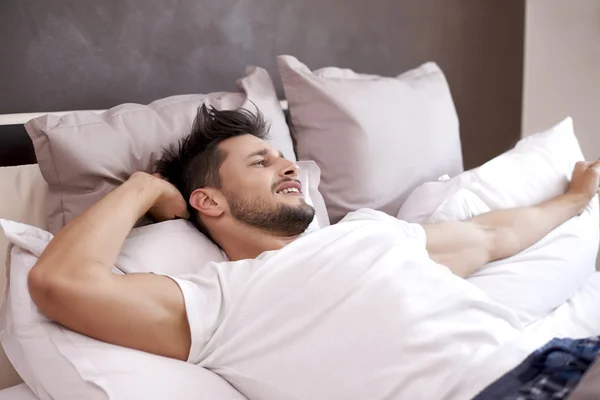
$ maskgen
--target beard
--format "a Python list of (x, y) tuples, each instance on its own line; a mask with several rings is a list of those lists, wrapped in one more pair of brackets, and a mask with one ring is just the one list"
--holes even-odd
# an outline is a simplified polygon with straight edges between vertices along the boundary
[(296, 236), (302, 234), (308, 227), (314, 218), (315, 210), (313, 207), (302, 200), (300, 204), (294, 206), (287, 204), (274, 204), (262, 198), (247, 199), (243, 199), (236, 197), (229, 193), (224, 193), (229, 204), (232, 216), (241, 222), (253, 227), (260, 228), (273, 234), (285, 236)]

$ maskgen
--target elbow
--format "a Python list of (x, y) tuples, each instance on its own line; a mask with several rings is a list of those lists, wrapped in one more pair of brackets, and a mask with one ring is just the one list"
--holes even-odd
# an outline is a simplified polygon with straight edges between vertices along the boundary
[(52, 318), (52, 310), (56, 309), (57, 304), (65, 301), (64, 297), (68, 295), (72, 283), (70, 279), (66, 279), (57, 274), (48, 271), (37, 263), (29, 272), (27, 281), (28, 289), (31, 298), (40, 311), (44, 313), (48, 317)]
[(27, 282), (29, 292), (33, 301), (40, 310), (44, 310), (52, 297), (51, 295), (54, 291), (53, 287), (56, 285), (44, 270), (37, 264), (29, 271)]
[(85, 293), (85, 289), (107, 275), (110, 275), (93, 268), (67, 268), (63, 271), (50, 268), (46, 264), (39, 262), (29, 271), (27, 280), (28, 290), (33, 301), (38, 308), (47, 316), (53, 319), (55, 312), (59, 313), (64, 309), (66, 305), (71, 304), (78, 299)]

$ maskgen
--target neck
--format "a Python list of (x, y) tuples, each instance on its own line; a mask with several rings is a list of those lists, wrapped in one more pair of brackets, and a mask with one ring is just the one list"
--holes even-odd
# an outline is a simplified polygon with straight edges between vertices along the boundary
[(256, 258), (265, 251), (278, 250), (295, 240), (298, 236), (286, 236), (273, 234), (262, 229), (239, 224), (230, 228), (216, 232), (212, 235), (216, 242), (219, 243), (223, 250), (231, 261), (236, 261), (244, 259), (251, 259)]

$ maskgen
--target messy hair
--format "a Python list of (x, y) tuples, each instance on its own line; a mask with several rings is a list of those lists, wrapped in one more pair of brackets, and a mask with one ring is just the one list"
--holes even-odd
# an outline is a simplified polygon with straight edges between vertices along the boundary
[(227, 139), (247, 134), (263, 139), (267, 139), (269, 127), (262, 114), (258, 110), (254, 113), (246, 109), (226, 110), (218, 110), (212, 106), (201, 105), (198, 110), (190, 134), (165, 150), (163, 156), (156, 164), (156, 171), (177, 188), (186, 200), (192, 223), (202, 232), (210, 237), (208, 230), (201, 220), (198, 211), (190, 206), (189, 199), (194, 190), (204, 187), (213, 187), (219, 189), (221, 185), (219, 170), (227, 155), (226, 151), (220, 148), (219, 144)]

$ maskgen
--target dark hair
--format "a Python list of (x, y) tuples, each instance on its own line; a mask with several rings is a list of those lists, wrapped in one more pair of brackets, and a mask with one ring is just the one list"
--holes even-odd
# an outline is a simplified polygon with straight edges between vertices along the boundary
[(164, 152), (161, 159), (156, 163), (156, 171), (177, 188), (186, 200), (192, 221), (197, 228), (206, 235), (211, 236), (199, 217), (198, 211), (190, 206), (189, 199), (192, 192), (198, 188), (207, 187), (221, 188), (219, 170), (228, 153), (219, 148), (219, 144), (227, 139), (247, 134), (263, 139), (267, 139), (269, 127), (259, 110), (254, 113), (246, 109), (228, 110), (218, 110), (211, 106), (202, 105), (198, 110), (190, 134), (168, 148)]

